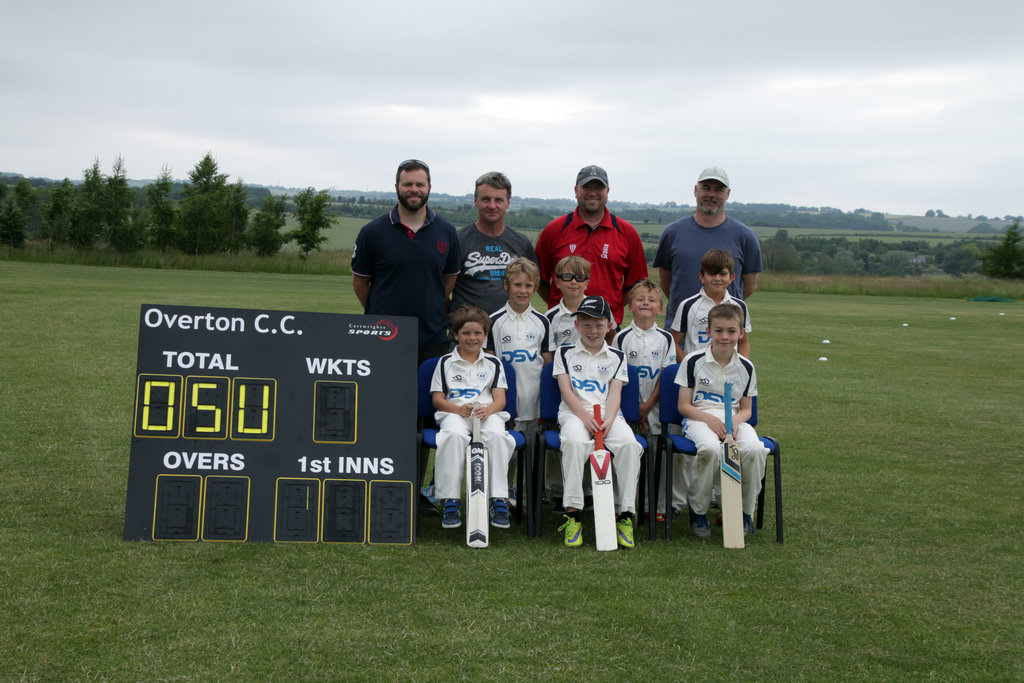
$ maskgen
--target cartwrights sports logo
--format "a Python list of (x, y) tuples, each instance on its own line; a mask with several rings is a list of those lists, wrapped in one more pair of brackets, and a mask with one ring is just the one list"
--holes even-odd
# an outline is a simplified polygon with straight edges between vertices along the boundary
[(389, 341), (394, 340), (397, 336), (398, 330), (397, 326), (393, 321), (386, 319), (382, 319), (373, 324), (349, 324), (348, 329), (348, 334), (353, 335), (372, 336), (385, 341)]

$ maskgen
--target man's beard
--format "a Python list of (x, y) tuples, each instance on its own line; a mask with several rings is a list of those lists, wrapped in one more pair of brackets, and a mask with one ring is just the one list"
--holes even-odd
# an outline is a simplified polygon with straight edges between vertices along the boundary
[(411, 198), (422, 201), (419, 206), (414, 206), (410, 204), (408, 199), (399, 193), (398, 198), (398, 202), (407, 210), (411, 212), (415, 212), (427, 205), (426, 204), (429, 197), (429, 193), (421, 198), (417, 197)]

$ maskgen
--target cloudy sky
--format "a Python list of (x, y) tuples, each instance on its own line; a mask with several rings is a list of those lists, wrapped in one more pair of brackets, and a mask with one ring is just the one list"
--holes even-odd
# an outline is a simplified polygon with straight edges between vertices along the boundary
[(164, 166), (182, 179), (208, 150), (231, 180), (322, 189), (389, 190), (397, 163), (420, 157), (431, 165), (434, 192), (469, 194), (479, 173), (500, 169), (512, 178), (514, 195), (569, 198), (578, 168), (594, 162), (608, 169), (613, 200), (688, 203), (700, 168), (721, 164), (732, 177), (732, 200), (921, 214), (932, 208), (954, 215), (1024, 215), (1024, 4), (1018, 0), (919, 0), (672, 2), (387, 2), (227, 2), (58, 2), (7, 2), (0, 4), (0, 170), (35, 176), (78, 179), (97, 157), (105, 173), (120, 155), (131, 178), (155, 178)]

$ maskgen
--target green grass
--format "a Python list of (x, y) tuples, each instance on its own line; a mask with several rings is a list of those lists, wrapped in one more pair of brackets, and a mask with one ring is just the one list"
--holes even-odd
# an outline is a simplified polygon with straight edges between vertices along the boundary
[(139, 309), (142, 302), (346, 312), (357, 310), (348, 277), (107, 268), (0, 262), (0, 482), (0, 653), (0, 680), (510, 679), (581, 680), (1019, 680), (1024, 678), (1022, 487), (1020, 388), (1024, 382), (1024, 309), (1017, 305), (947, 299), (759, 292), (751, 299), (753, 357), (759, 373), (761, 430), (782, 440), (786, 544), (776, 545), (771, 513), (743, 552), (691, 539), (679, 520), (673, 542), (640, 540), (634, 552), (563, 548), (548, 513), (542, 539), (528, 540), (520, 527), (496, 534), (490, 550), (472, 551), (435, 521), (426, 521), (413, 548), (121, 542)]

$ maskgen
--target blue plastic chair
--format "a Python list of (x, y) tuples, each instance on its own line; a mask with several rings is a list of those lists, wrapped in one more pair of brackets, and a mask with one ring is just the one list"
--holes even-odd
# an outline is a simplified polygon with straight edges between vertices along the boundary
[[(666, 520), (665, 539), (671, 541), (673, 510), (671, 504), (672, 495), (673, 455), (679, 453), (690, 456), (696, 456), (697, 448), (691, 440), (681, 435), (668, 433), (668, 425), (682, 425), (684, 419), (678, 411), (678, 401), (679, 387), (674, 380), (681, 364), (673, 364), (663, 369), (660, 382), (660, 401), (659, 406), (662, 428), (656, 449), (660, 466), (660, 454), (665, 452), (666, 484), (664, 493), (666, 501)], [(762, 443), (769, 451), (769, 455), (773, 457), (773, 466), (775, 497), (776, 534), (778, 543), (783, 543), (782, 487), (781, 476), (781, 446), (775, 437), (758, 435)], [(760, 530), (763, 526), (763, 518), (765, 491), (765, 480), (763, 476), (757, 504), (756, 527)], [(752, 398), (752, 415), (748, 423), (755, 427), (757, 423), (757, 397)]]

